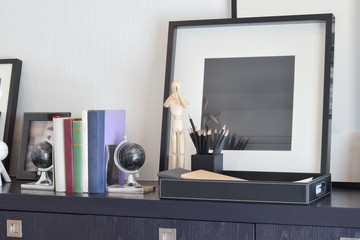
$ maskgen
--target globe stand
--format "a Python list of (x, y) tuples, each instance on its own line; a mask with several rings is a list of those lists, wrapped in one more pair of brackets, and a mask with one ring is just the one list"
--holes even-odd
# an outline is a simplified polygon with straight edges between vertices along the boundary
[(128, 143), (125, 136), (125, 140), (119, 144), (116, 148), (114, 152), (114, 162), (118, 169), (126, 174), (128, 174), (127, 180), (126, 180), (124, 185), (121, 185), (117, 184), (108, 186), (108, 192), (111, 193), (127, 193), (138, 194), (142, 194), (154, 191), (154, 186), (143, 186), (139, 184), (136, 180), (139, 176), (138, 170), (131, 170), (133, 171), (124, 168), (121, 164), (119, 153), (120, 149), (126, 144)]
[(38, 175), (40, 172), (40, 177), (38, 181), (34, 184), (53, 185), (53, 181), (52, 180), (49, 176), (48, 172), (53, 168), (53, 165), (48, 168), (38, 168)]
[(24, 184), (21, 184), (21, 189), (34, 190), (46, 190), (53, 191), (54, 189), (54, 185), (52, 180), (49, 176), (48, 172), (53, 168), (53, 165), (49, 166), (51, 167), (45, 168), (38, 168), (38, 175), (40, 175), (40, 177), (38, 181)]
[[(135, 174), (131, 173), (129, 173), (128, 176), (126, 183), (125, 182), (124, 187), (127, 187), (136, 188), (143, 187), (136, 181), (136, 177)], [(138, 175), (137, 176), (138, 178)]]

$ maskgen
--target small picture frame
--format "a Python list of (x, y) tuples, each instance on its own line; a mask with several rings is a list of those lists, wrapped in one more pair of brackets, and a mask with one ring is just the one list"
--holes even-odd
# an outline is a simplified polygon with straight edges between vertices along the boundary
[(0, 59), (0, 88), (2, 95), (0, 102), (0, 140), (6, 143), (9, 149), (7, 157), (2, 161), (7, 171), (9, 171), (13, 138), (15, 123), (17, 106), (19, 89), (21, 72), (22, 65), (22, 61), (18, 59)]
[(53, 124), (52, 119), (55, 117), (70, 117), (72, 113), (66, 112), (24, 112), (24, 118), (21, 143), (20, 156), (18, 166), (17, 179), (35, 180), (39, 178), (37, 174), (37, 168), (32, 162), (30, 155), (33, 147), (40, 142), (45, 140), (46, 138), (50, 138), (50, 142), (51, 141), (53, 130)]

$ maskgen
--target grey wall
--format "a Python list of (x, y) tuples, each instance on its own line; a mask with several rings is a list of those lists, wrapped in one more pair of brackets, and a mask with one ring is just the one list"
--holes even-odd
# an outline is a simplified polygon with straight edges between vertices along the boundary
[[(127, 109), (127, 134), (129, 139), (140, 144), (146, 149), (148, 159), (141, 171), (143, 179), (155, 179), (158, 168), (163, 92), (168, 20), (217, 18), (225, 18), (230, 16), (230, 0), (133, 0), (129, 1), (121, 0), (80, 0), (76, 1), (64, 0), (1, 0), (0, 5), (0, 58), (18, 58), (23, 60), (23, 67), (12, 157), (11, 174), (16, 172), (21, 133), (23, 112), (38, 111), (69, 111), (77, 117), (82, 109), (118, 108)], [(358, 92), (360, 88), (359, 48), (360, 30), (358, 26), (360, 3), (356, 0), (292, 0), (238, 0), (238, 17), (333, 12), (336, 16), (335, 76), (334, 89), (332, 163), (332, 171), (335, 180), (360, 181), (360, 148), (357, 142), (360, 138), (360, 113), (358, 105), (360, 98)]]
[(172, 20), (215, 18), (225, 18), (230, 16), (230, 1), (208, 0), (152, 0), (108, 0), (104, 1), (92, 0), (73, 1), (69, 0), (2, 0), (0, 4), (0, 58), (20, 58), (23, 62), (23, 66), (11, 163), (11, 175), (16, 174), (21, 136), (23, 112), (48, 111), (70, 111), (75, 116), (80, 116), (82, 109), (126, 109), (126, 132), (130, 141), (136, 142), (143, 146), (147, 154), (147, 160), (141, 171), (141, 179), (155, 179), (158, 171), (163, 94), (168, 26), (168, 22)]

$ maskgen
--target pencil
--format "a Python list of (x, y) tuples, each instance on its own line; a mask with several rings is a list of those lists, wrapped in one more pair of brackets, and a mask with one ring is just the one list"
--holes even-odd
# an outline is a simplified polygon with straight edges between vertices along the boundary
[(222, 128), (219, 133), (219, 135), (224, 133), (226, 129), (226, 123)]
[(229, 130), (227, 130), (225, 134), (224, 134), (219, 146), (216, 152), (216, 156), (218, 154), (220, 154), (224, 147), (225, 140), (227, 137), (229, 133)]
[(196, 129), (192, 119), (190, 115), (188, 115), (190, 123), (192, 127), (193, 131), (197, 131), (194, 129)]
[(197, 153), (198, 155), (199, 149), (198, 151), (197, 141), (196, 137), (194, 133), (191, 129), (189, 129), (189, 133), (195, 147)]
[(205, 154), (208, 154), (209, 153), (209, 149), (211, 137), (211, 130), (212, 129), (208, 130), (206, 140)]
[(201, 154), (202, 144), (201, 133), (199, 130), (197, 136), (198, 134), (198, 142), (199, 154)]
[(214, 150), (215, 154), (217, 154), (219, 146), (223, 138), (224, 138), (225, 130), (226, 125), (224, 125), (220, 132), (219, 132), (216, 143), (215, 144)]
[(218, 136), (217, 129), (215, 129), (214, 132), (214, 136), (212, 148), (214, 151), (215, 148)]
[(205, 154), (206, 144), (207, 137), (206, 136), (206, 131), (202, 131), (202, 153), (200, 154), (204, 155)]

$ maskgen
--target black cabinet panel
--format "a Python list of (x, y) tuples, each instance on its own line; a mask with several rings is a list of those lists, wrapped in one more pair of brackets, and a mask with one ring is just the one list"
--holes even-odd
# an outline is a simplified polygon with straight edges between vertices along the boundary
[(123, 240), (148, 239), (159, 239), (159, 228), (175, 228), (176, 230), (177, 240), (192, 240), (205, 239), (210, 240), (214, 239), (219, 240), (230, 240), (234, 239), (254, 240), (254, 225), (252, 224), (229, 223), (221, 222), (190, 221), (182, 220), (168, 220), (162, 219), (140, 218), (111, 217), (99, 216), (90, 216), (90, 228), (89, 235), (90, 239), (119, 239)]
[(158, 232), (160, 228), (166, 228), (167, 224), (167, 220), (166, 220), (139, 218), (115, 217), (94, 216), (90, 216), (89, 239), (95, 240), (100, 239), (133, 240), (139, 239), (150, 240), (155, 239), (159, 239)]
[(274, 239), (285, 240), (310, 240), (311, 238), (311, 227), (309, 226), (299, 226), (277, 225), (269, 225), (257, 224), (256, 227), (256, 239), (259, 240), (270, 240)]
[[(7, 220), (22, 220), (22, 239), (29, 239), (46, 240), (50, 239), (55, 240), (71, 239), (82, 240), (88, 239), (88, 216), (61, 214), (38, 213), (24, 212), (12, 212), (2, 211), (0, 214), (0, 239), (6, 239), (7, 232), (6, 225)], [(15, 239), (14, 237), (9, 239)]]
[[(34, 234), (36, 230), (34, 219), (35, 219), (35, 214), (24, 213), (20, 212), (11, 212), (3, 211), (5, 212), (0, 212), (0, 239), (7, 239), (7, 220), (21, 220), (22, 222), (22, 239), (31, 239), (31, 237), (35, 235)], [(15, 238), (8, 238), (11, 239), (17, 239)]]
[(216, 222), (194, 221), (190, 221), (178, 220), (174, 222), (174, 227), (177, 231), (177, 239), (181, 240), (185, 240), (189, 239), (194, 240), (200, 239), (233, 240), (242, 239), (246, 240), (250, 240), (254, 239), (254, 225), (252, 224), (233, 223), (223, 222)]
[(89, 217), (85, 215), (56, 214), (40, 213), (35, 214), (34, 222), (35, 228), (34, 235), (34, 239), (44, 239), (59, 240), (70, 239), (83, 240), (88, 239), (88, 221)]
[(360, 229), (348, 228), (338, 228), (326, 227), (304, 226), (298, 226), (280, 225), (260, 224), (256, 224), (256, 239), (259, 240), (338, 240), (342, 237), (355, 238), (360, 238)]

